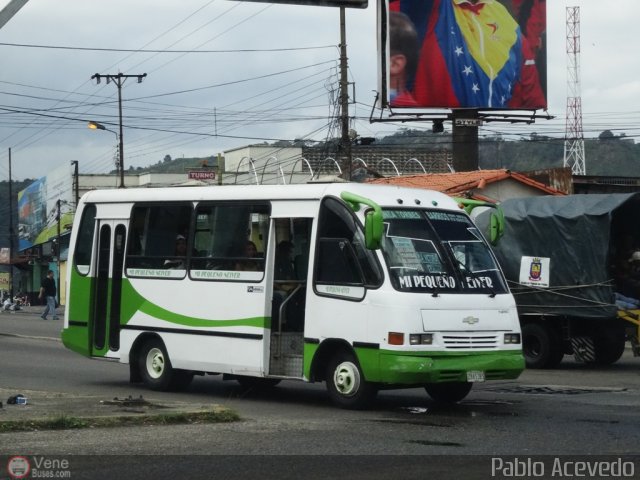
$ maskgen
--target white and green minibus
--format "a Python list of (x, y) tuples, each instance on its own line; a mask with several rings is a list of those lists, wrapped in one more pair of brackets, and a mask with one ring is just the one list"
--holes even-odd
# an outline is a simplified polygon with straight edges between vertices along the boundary
[(487, 242), (455, 199), (434, 191), (365, 184), (337, 183), (298, 185), (196, 187), (98, 190), (85, 194), (79, 203), (71, 236), (63, 341), (66, 347), (88, 357), (110, 359), (130, 364), (130, 380), (159, 390), (187, 388), (194, 375), (215, 374), (255, 387), (273, 386), (281, 380), (325, 381), (331, 401), (344, 408), (363, 408), (379, 389), (421, 387), (436, 401), (455, 402), (465, 398), (474, 382), (517, 378), (524, 368), (516, 304)]

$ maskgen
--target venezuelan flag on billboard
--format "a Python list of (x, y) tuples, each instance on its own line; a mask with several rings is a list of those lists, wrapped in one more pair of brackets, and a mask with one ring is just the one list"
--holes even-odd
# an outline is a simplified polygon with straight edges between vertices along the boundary
[(546, 1), (541, 0), (388, 0), (383, 3), (379, 12), (381, 57), (381, 88), (384, 106), (403, 108), (470, 108), (493, 109), (546, 109)]

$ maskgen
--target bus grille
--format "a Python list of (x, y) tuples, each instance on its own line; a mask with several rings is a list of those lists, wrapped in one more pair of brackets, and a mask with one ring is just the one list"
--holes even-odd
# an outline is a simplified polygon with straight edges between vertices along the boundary
[(498, 336), (494, 335), (472, 336), (455, 334), (457, 335), (442, 335), (442, 341), (447, 349), (489, 349), (498, 347)]

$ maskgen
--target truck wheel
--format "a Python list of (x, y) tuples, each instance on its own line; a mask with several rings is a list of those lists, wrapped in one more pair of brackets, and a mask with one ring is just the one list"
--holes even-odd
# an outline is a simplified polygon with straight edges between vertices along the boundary
[(353, 354), (347, 353), (338, 353), (329, 361), (326, 373), (326, 384), (329, 395), (333, 403), (340, 408), (351, 409), (362, 409), (369, 405), (377, 393), (376, 387), (371, 383), (366, 381), (357, 360)]
[(472, 382), (450, 382), (446, 383), (439, 383), (429, 384), (424, 387), (429, 396), (437, 403), (451, 404), (456, 403), (464, 399), (468, 395), (472, 388)]
[(173, 368), (165, 347), (162, 341), (157, 338), (151, 338), (144, 343), (141, 348), (138, 357), (138, 367), (141, 378), (146, 385), (153, 390), (163, 391), (170, 390), (182, 390), (188, 387), (193, 378), (193, 372), (185, 370), (178, 370)]
[(564, 355), (560, 338), (556, 331), (544, 325), (537, 323), (528, 323), (522, 326), (523, 346), (523, 352), (527, 368), (537, 369), (556, 368), (561, 361)]
[(602, 365), (610, 365), (618, 361), (624, 352), (626, 339), (624, 327), (617, 325), (611, 325), (607, 326), (601, 326), (597, 328), (594, 337), (595, 363)]

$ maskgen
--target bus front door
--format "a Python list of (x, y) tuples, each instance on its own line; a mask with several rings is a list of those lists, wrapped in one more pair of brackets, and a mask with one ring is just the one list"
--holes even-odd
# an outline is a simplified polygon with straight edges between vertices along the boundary
[(93, 285), (93, 296), (94, 300), (90, 319), (92, 356), (108, 356), (112, 352), (117, 352), (120, 347), (120, 310), (125, 240), (126, 236), (126, 225), (120, 221), (102, 220), (98, 222), (98, 244), (96, 260), (95, 277)]
[(269, 371), (270, 375), (274, 375), (301, 378), (303, 373), (304, 327), (307, 290), (307, 277), (309, 257), (309, 243), (312, 221), (308, 218), (279, 218), (274, 220), (275, 243), (273, 292), (272, 305), (272, 320)]

